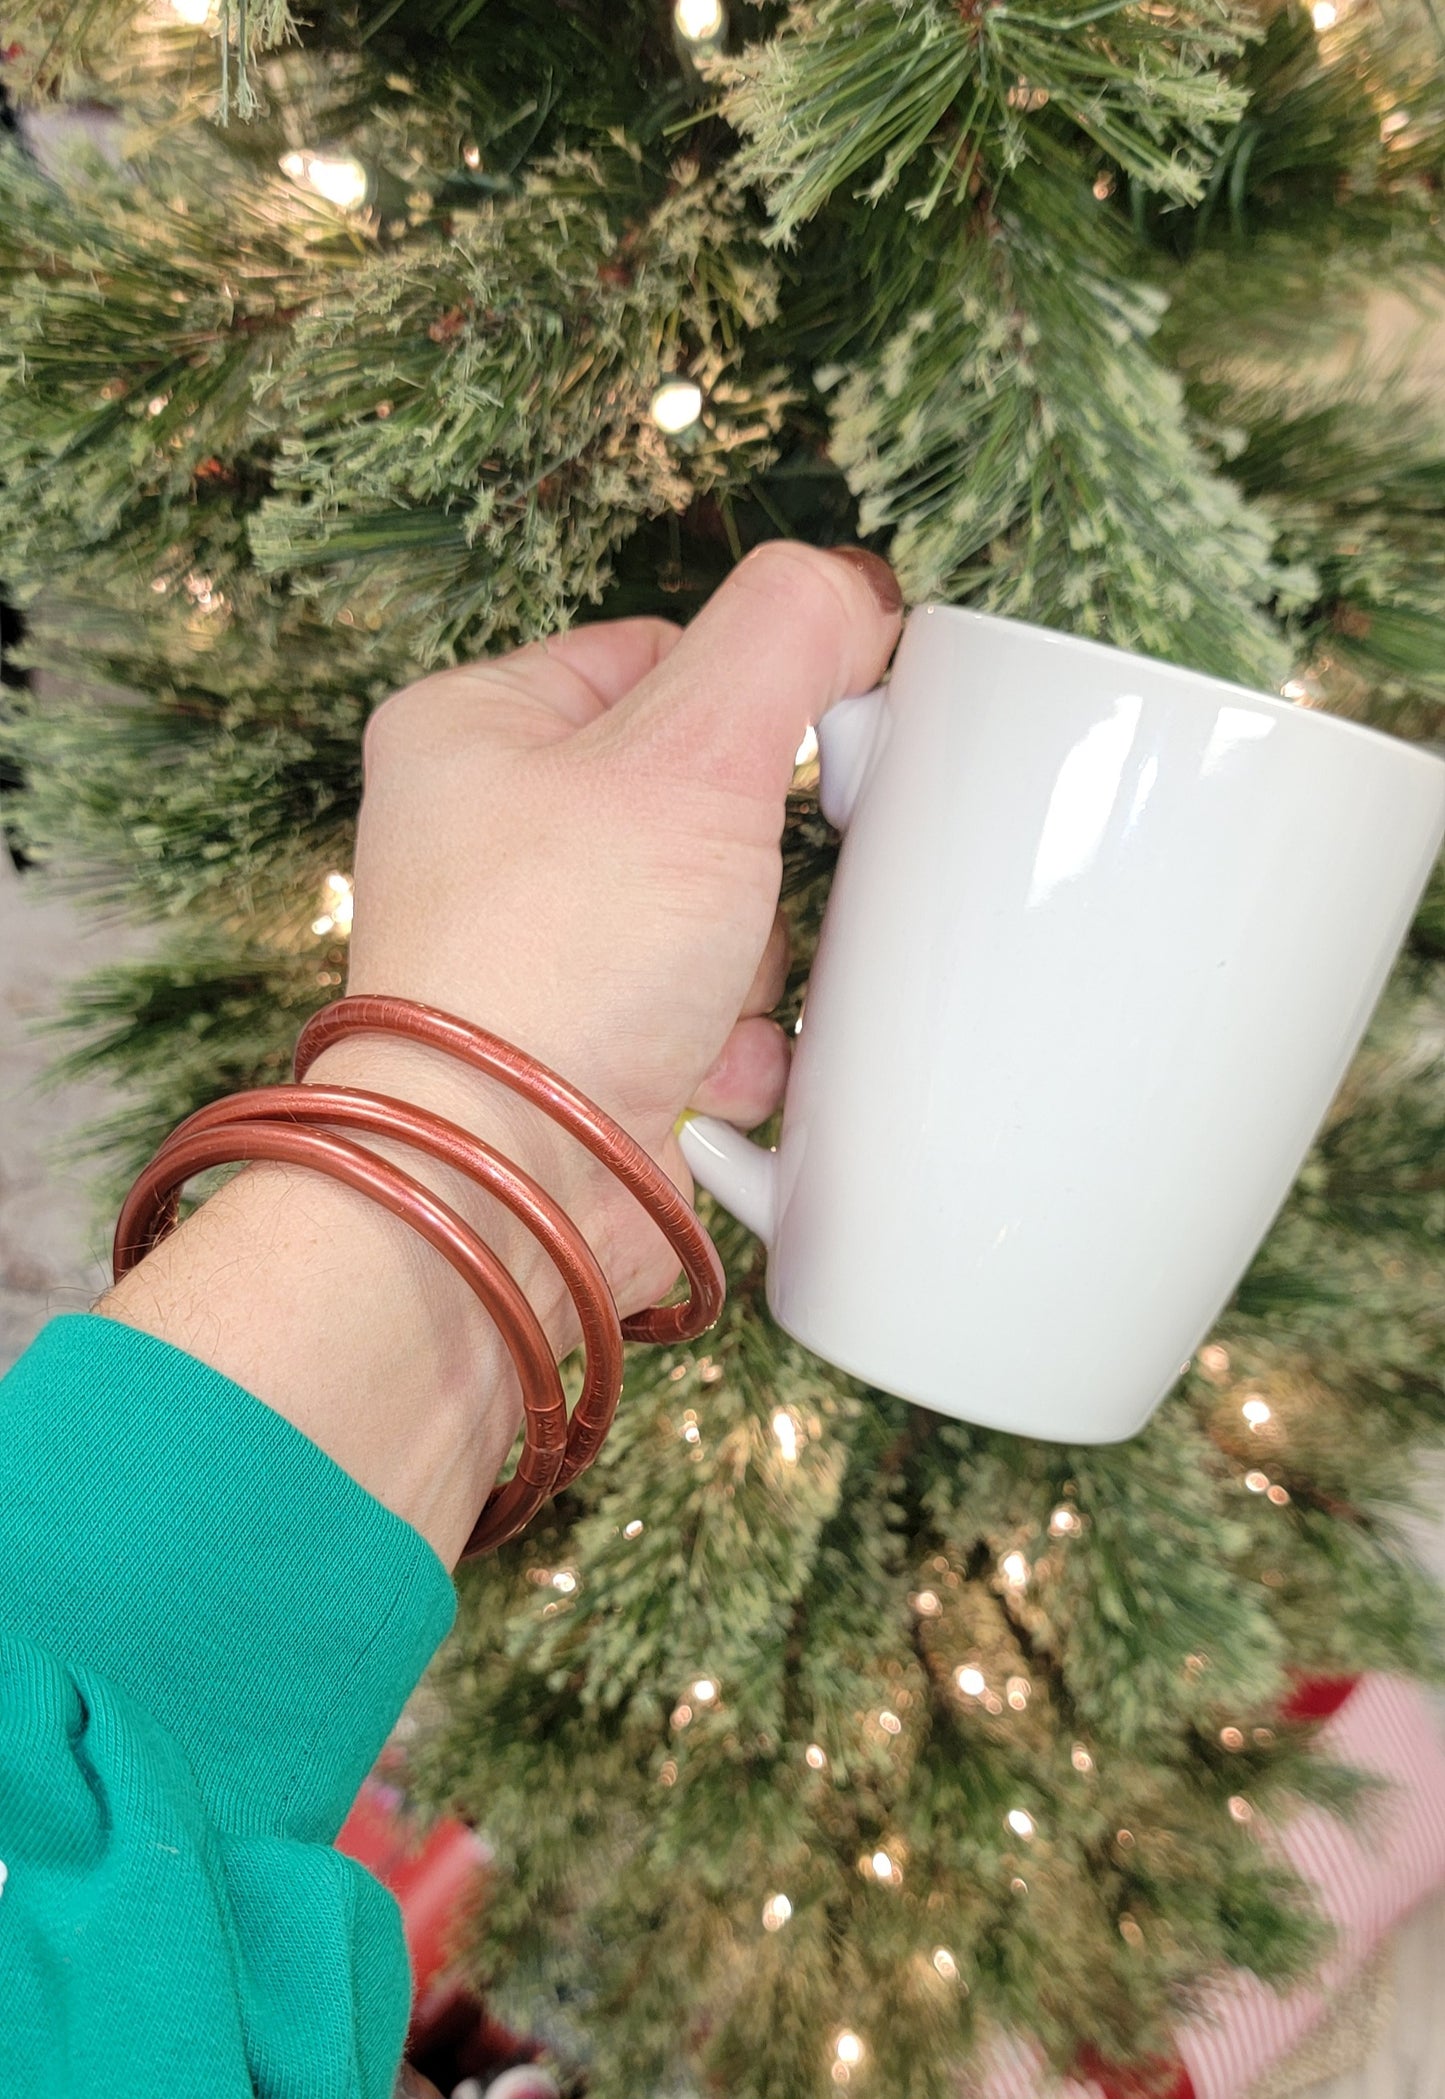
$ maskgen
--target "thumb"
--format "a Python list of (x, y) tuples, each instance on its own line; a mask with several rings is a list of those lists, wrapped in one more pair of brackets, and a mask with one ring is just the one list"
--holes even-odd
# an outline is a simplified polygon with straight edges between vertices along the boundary
[(821, 550), (794, 541), (767, 542), (748, 555), (709, 600), (662, 663), (646, 675), (611, 715), (634, 749), (645, 748), (664, 769), (760, 798), (782, 802), (805, 730), (837, 699), (867, 690), (879, 680), (897, 639), (903, 608), (902, 590), (886, 561), (860, 548)]

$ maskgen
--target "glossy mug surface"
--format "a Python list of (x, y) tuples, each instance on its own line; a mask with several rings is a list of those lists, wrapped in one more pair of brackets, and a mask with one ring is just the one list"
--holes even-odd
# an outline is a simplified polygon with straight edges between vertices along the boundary
[(1225, 682), (1026, 625), (931, 605), (910, 616), (887, 687), (833, 708), (820, 725), (823, 809), (845, 834), (794, 1056), (777, 1152), (764, 1151), (727, 1125), (695, 1117), (682, 1135), (692, 1173), (769, 1244), (767, 1298), (782, 1327), (819, 1356), (889, 1392), (961, 1419), (1045, 1439), (1102, 1444), (1140, 1429), (1234, 1289), (1292, 1184), (1376, 1004), (1445, 830), (1445, 763), (1395, 739)]

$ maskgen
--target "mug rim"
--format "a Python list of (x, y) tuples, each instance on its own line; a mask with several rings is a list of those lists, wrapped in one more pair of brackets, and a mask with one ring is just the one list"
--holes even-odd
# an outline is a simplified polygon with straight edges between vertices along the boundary
[(924, 600), (909, 609), (907, 624), (920, 614), (944, 614), (961, 621), (1027, 634), (1050, 644), (1072, 650), (1083, 649), (1095, 655), (1142, 663), (1179, 681), (1193, 685), (1204, 685), (1246, 697), (1286, 721), (1312, 724), (1354, 737), (1360, 737), (1426, 764), (1445, 785), (1445, 749), (1416, 742), (1323, 709), (1302, 708), (1297, 703), (1226, 678), (1087, 637), (998, 614), (991, 614), (937, 600)]

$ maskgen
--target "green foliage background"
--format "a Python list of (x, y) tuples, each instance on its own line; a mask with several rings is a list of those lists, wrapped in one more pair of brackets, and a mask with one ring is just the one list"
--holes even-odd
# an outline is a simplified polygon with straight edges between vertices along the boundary
[[(360, 0), (289, 25), (275, 4), (212, 35), (112, 0), (25, 0), (9, 9), (17, 91), (119, 111), (109, 159), (0, 149), (0, 560), (29, 617), (30, 690), (4, 690), (0, 745), (29, 777), (9, 819), (50, 883), (161, 926), (154, 959), (98, 973), (75, 993), (63, 1070), (105, 1069), (128, 1084), (128, 1105), (91, 1137), (105, 1209), (178, 1116), (235, 1086), (283, 1077), (301, 1020), (341, 982), (345, 948), (311, 929), (326, 871), (347, 865), (367, 711), (415, 671), (598, 615), (693, 610), (748, 545), (780, 532), (889, 550), (912, 598), (949, 597), (1292, 693), (1407, 736), (1439, 737), (1445, 692), (1445, 446), (1434, 410), (1358, 354), (1367, 295), (1439, 272), (1445, 92), (1433, 15), (1358, 1), (1325, 33), (1296, 5), (857, 0), (738, 9), (718, 47), (689, 49), (658, 0)], [(939, 2099), (1001, 2029), (1033, 2037), (1053, 2063), (1146, 2057), (1224, 1962), (1285, 1982), (1317, 1957), (1323, 1930), (1246, 1822), (1306, 1800), (1370, 1811), (1279, 1709), (1290, 1670), (1440, 1669), (1440, 1606), (1399, 1532), (1442, 1428), (1445, 893), (1436, 887), (1312, 1161), (1220, 1329), (1143, 1436), (1118, 1450), (1070, 1450), (968, 1429), (856, 1388), (768, 1324), (757, 1247), (717, 1218), (733, 1287), (723, 1326), (692, 1352), (638, 1355), (605, 1457), (521, 1544), (465, 1574), (460, 1629), (437, 1669), (418, 1783), (483, 1820), (503, 1858), (477, 1959), (505, 2008), (546, 2034), (588, 2093), (799, 2099), (829, 2091), (839, 2031), (863, 2037), (859, 2092)], [(834, 849), (804, 774), (789, 817), (786, 890), (804, 978)], [(279, 172), (283, 153), (326, 145), (372, 171), (366, 207), (340, 212)], [(652, 422), (651, 395), (675, 371), (703, 386), (702, 421), (675, 441)], [(215, 124), (222, 51), (240, 123)]]

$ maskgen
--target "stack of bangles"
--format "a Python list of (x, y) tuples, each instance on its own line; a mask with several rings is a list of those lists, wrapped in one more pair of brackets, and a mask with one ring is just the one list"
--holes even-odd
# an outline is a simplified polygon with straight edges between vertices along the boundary
[[(525, 1410), (525, 1440), (514, 1475), (493, 1490), (469, 1538), (463, 1558), (493, 1549), (515, 1536), (550, 1495), (566, 1487), (595, 1459), (614, 1417), (622, 1385), (623, 1339), (666, 1344), (693, 1340), (715, 1322), (724, 1302), (724, 1279), (716, 1248), (680, 1192), (642, 1148), (607, 1115), (539, 1061), (486, 1031), (433, 1008), (399, 998), (366, 996), (341, 998), (312, 1016), (297, 1041), (291, 1085), (249, 1090), (210, 1104), (180, 1123), (133, 1184), (120, 1213), (112, 1252), (116, 1282), (176, 1227), (181, 1188), (192, 1175), (224, 1163), (262, 1158), (313, 1167), (368, 1195), (415, 1228), (461, 1274), (492, 1318), (516, 1363)], [(548, 1114), (618, 1176), (662, 1230), (682, 1264), (691, 1291), (687, 1299), (620, 1320), (604, 1274), (579, 1230), (537, 1182), (459, 1125), (394, 1098), (350, 1088), (300, 1084), (314, 1059), (331, 1044), (364, 1030), (404, 1036), (448, 1053), (504, 1084)], [(458, 1213), (408, 1174), (346, 1138), (304, 1125), (320, 1123), (394, 1137), (466, 1174), (518, 1216), (553, 1259), (578, 1312), (586, 1353), (584, 1381), (570, 1424), (558, 1369), (540, 1323), (517, 1283)]]

